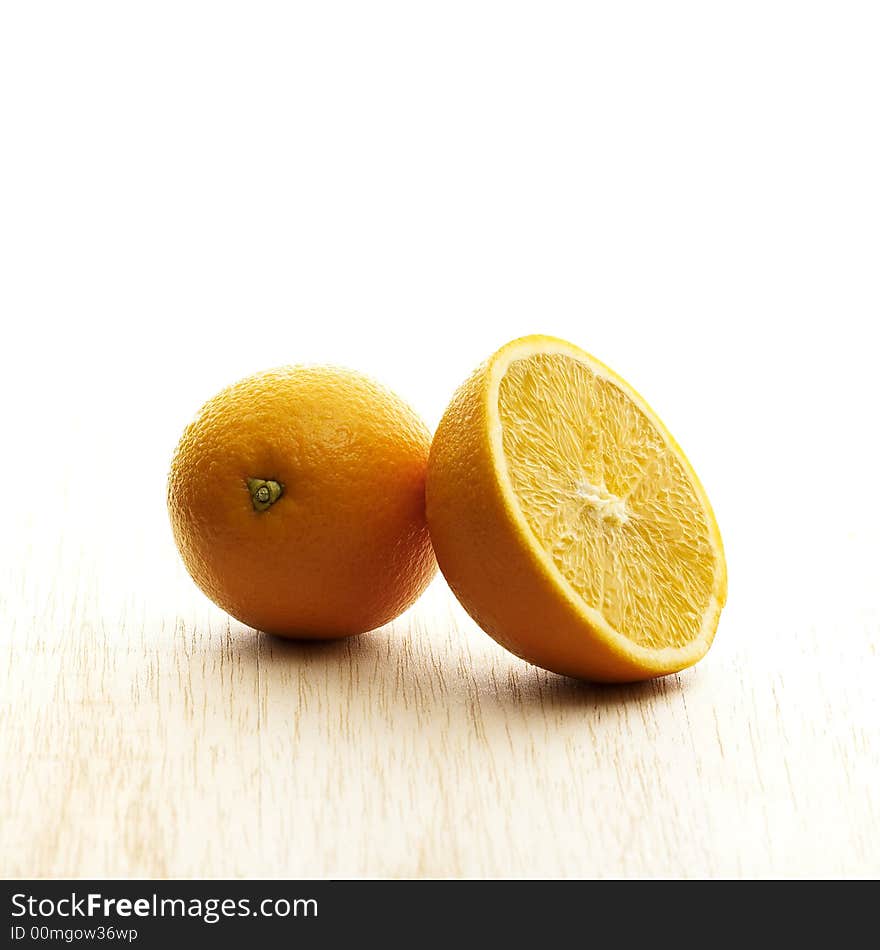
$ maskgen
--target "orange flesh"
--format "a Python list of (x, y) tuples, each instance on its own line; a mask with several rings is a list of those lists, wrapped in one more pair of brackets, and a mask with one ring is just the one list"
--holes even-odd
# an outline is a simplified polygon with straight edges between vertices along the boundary
[(665, 436), (620, 387), (587, 363), (563, 354), (543, 353), (512, 361), (499, 385), (498, 403), (507, 473), (520, 508), (534, 537), (585, 604), (599, 612), (614, 630), (640, 646), (651, 649), (685, 646), (699, 636), (715, 584), (716, 556), (701, 500), (688, 471)]

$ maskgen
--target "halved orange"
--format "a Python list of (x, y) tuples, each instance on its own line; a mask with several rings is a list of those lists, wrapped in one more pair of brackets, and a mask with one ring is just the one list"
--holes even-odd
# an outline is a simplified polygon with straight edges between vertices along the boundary
[(570, 343), (545, 336), (529, 336), (506, 345), (477, 370), (455, 395), (433, 439), (427, 474), (427, 518), (438, 563), (451, 588), (473, 619), (503, 646), (532, 663), (555, 672), (596, 681), (634, 681), (674, 672), (695, 664), (709, 650), (727, 594), (726, 567), (721, 538), (709, 500), (684, 453), (643, 398), (611, 369)]

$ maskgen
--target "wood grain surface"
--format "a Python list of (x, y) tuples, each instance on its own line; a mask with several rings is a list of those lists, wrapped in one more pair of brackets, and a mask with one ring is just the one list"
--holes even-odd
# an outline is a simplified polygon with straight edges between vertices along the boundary
[(439, 579), (414, 609), (381, 631), (345, 641), (311, 645), (274, 639), (229, 620), (196, 590), (178, 562), (158, 490), (145, 505), (146, 517), (133, 523), (106, 505), (81, 504), (86, 485), (69, 485), (54, 504), (24, 508), (14, 517), (4, 559), (0, 726), (2, 757), (0, 852), (4, 877), (218, 877), (679, 876), (876, 875), (880, 870), (876, 615), (867, 613), (844, 625), (785, 626), (766, 617), (762, 627), (737, 605), (736, 571), (716, 646), (696, 670), (643, 685), (598, 688), (536, 670), (504, 652), (470, 622)]

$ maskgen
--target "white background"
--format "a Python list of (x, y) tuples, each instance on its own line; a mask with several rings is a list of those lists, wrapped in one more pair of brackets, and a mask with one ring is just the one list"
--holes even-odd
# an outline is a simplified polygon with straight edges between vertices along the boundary
[(489, 353), (516, 335), (542, 331), (571, 339), (617, 369), (646, 395), (685, 447), (710, 492), (730, 550), (732, 606), (745, 597), (772, 609), (833, 585), (841, 602), (869, 594), (848, 571), (848, 541), (877, 526), (874, 329), (880, 313), (880, 15), (873, 3), (739, 4), (256, 4), (6, 4), (0, 26), (0, 244), (4, 419), (17, 484), (72, 458), (84, 479), (98, 445), (113, 441), (116, 466), (101, 477), (128, 483), (127, 504), (139, 508), (162, 499), (164, 470), (180, 430), (203, 401), (231, 380), (283, 362), (326, 361), (362, 368), (396, 388), (434, 425), (454, 387)]
[[(99, 587), (110, 599), (150, 582), (130, 575), (130, 539), (150, 526), (166, 559), (175, 557), (165, 523), (163, 480), (180, 430), (204, 400), (232, 380), (280, 363), (321, 361), (363, 368), (397, 390), (434, 426), (453, 390), (480, 361), (510, 338), (535, 331), (567, 337), (616, 369), (647, 397), (687, 451), (713, 502), (728, 550), (731, 594), (714, 650), (735, 653), (746, 670), (817, 663), (799, 636), (803, 624), (827, 631), (844, 674), (877, 662), (876, 639), (852, 631), (878, 628), (877, 323), (880, 311), (880, 9), (871, 2), (752, 3), (9, 3), (0, 12), (0, 389), (7, 496), (3, 564), (10, 591), (28, 583), (16, 573), (26, 550), (37, 560), (48, 537), (69, 535), (101, 549)], [(152, 600), (173, 615), (176, 606), (153, 588)], [(102, 534), (89, 532), (98, 511)]]

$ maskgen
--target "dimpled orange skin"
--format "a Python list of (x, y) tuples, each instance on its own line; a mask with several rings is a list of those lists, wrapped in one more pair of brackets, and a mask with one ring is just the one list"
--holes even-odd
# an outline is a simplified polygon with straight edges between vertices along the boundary
[[(207, 403), (185, 431), (173, 459), (168, 485), (168, 506), (175, 540), (187, 569), (204, 593), (232, 616), (253, 628), (288, 637), (333, 638), (366, 632), (388, 623), (413, 603), (432, 579), (436, 566), (426, 524), (424, 492), (430, 433), (415, 413), (393, 393), (357, 372), (331, 367), (287, 367), (252, 376), (224, 390)], [(282, 486), (282, 494), (266, 510), (256, 510), (247, 479), (273, 480)]]

